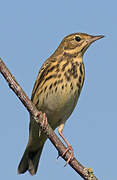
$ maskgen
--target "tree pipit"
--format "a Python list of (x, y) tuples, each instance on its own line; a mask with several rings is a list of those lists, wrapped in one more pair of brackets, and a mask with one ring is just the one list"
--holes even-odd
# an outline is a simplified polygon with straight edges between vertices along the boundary
[[(32, 101), (39, 111), (41, 111), (47, 115), (48, 122), (54, 131), (58, 127), (59, 134), (63, 139), (67, 145), (67, 149), (65, 153), (70, 150), (71, 152), (71, 156), (67, 163), (73, 159), (73, 149), (64, 136), (62, 132), (66, 121), (69, 117), (73, 111), (79, 98), (82, 87), (84, 82), (85, 74), (84, 66), (83, 61), (83, 56), (88, 47), (95, 41), (99, 39), (105, 37), (101, 35), (99, 36), (94, 36), (83, 33), (75, 33), (65, 37), (62, 41), (59, 46), (56, 50), (45, 62), (42, 66), (37, 77), (33, 90), (31, 99)], [(44, 145), (47, 138), (45, 134), (40, 130), (38, 125), (34, 119), (30, 115), (29, 139), (27, 146), (18, 168), (18, 173), (24, 173), (28, 170), (32, 176), (33, 175), (36, 174), (37, 169), (42, 150)]]

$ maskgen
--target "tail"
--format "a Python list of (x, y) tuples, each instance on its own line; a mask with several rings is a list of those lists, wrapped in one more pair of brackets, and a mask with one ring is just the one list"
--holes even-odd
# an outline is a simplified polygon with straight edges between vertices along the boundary
[(32, 152), (29, 147), (27, 147), (22, 158), (18, 167), (18, 174), (20, 174), (24, 173), (28, 170), (31, 175), (32, 175), (36, 174), (38, 166), (38, 165), (40, 158), (42, 152), (43, 146), (36, 151)]

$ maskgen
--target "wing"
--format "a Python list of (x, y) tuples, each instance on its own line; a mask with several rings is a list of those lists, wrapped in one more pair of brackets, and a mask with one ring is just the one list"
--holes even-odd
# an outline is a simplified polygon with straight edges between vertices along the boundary
[(44, 64), (42, 66), (39, 72), (35, 83), (34, 86), (32, 93), (32, 95), (31, 99), (34, 104), (37, 104), (38, 99), (38, 95), (41, 94), (42, 90), (43, 91), (44, 84), (49, 80), (53, 78), (55, 78), (55, 75), (56, 77), (59, 70), (59, 64), (57, 60), (53, 57), (51, 56), (50, 58), (46, 60)]
[(33, 102), (34, 97), (36, 93), (39, 88), (41, 83), (43, 82), (44, 78), (47, 73), (47, 71), (49, 67), (50, 66), (48, 62), (45, 62), (42, 66), (39, 72), (36, 80), (34, 85), (31, 98), (32, 102)]

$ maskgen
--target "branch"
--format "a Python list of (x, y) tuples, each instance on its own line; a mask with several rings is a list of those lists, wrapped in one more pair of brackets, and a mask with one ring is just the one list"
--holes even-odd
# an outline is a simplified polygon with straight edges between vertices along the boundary
[[(40, 127), (41, 129), (47, 136), (58, 151), (59, 155), (61, 155), (65, 152), (66, 148), (63, 143), (62, 143), (58, 137), (54, 132), (52, 128), (51, 128), (49, 124), (47, 124), (46, 128), (44, 127), (43, 120), (43, 116), (42, 112), (40, 115), (40, 113), (28, 97), (20, 86), (17, 82), (14, 77), (10, 72), (6, 66), (3, 62), (1, 58), (0, 59), (0, 71), (1, 73), (4, 77), (8, 83), (9, 87), (11, 88), (21, 101), (27, 109), (33, 116), (36, 121)], [(74, 159), (69, 162), (69, 165), (85, 180), (98, 180), (94, 175), (92, 169), (90, 168), (86, 168), (82, 165), (74, 158)], [(70, 156), (70, 152), (67, 152), (62, 158), (66, 161), (68, 160)]]

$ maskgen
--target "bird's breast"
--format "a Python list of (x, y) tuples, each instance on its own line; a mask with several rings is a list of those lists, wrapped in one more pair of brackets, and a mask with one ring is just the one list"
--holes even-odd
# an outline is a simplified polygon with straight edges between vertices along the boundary
[(63, 61), (57, 66), (50, 66), (48, 70), (47, 69), (46, 77), (44, 76), (43, 82), (38, 86), (37, 91), (35, 94), (33, 101), (38, 109), (46, 113), (48, 117), (49, 120), (50, 118), (53, 122), (55, 118), (57, 122), (60, 119), (67, 119), (75, 108), (76, 104), (82, 88), (84, 80), (84, 67), (83, 63), (78, 63), (78, 61)]
[(51, 80), (53, 81), (49, 81), (49, 83), (45, 92), (45, 94), (44, 96), (40, 94), (39, 100), (41, 109), (46, 112), (47, 115), (51, 117), (55, 117), (59, 119), (68, 118), (73, 111), (75, 107), (79, 96), (83, 85), (84, 79), (83, 67), (78, 66), (77, 68), (73, 66), (72, 68), (67, 67), (61, 74), (60, 78), (55, 78)]

